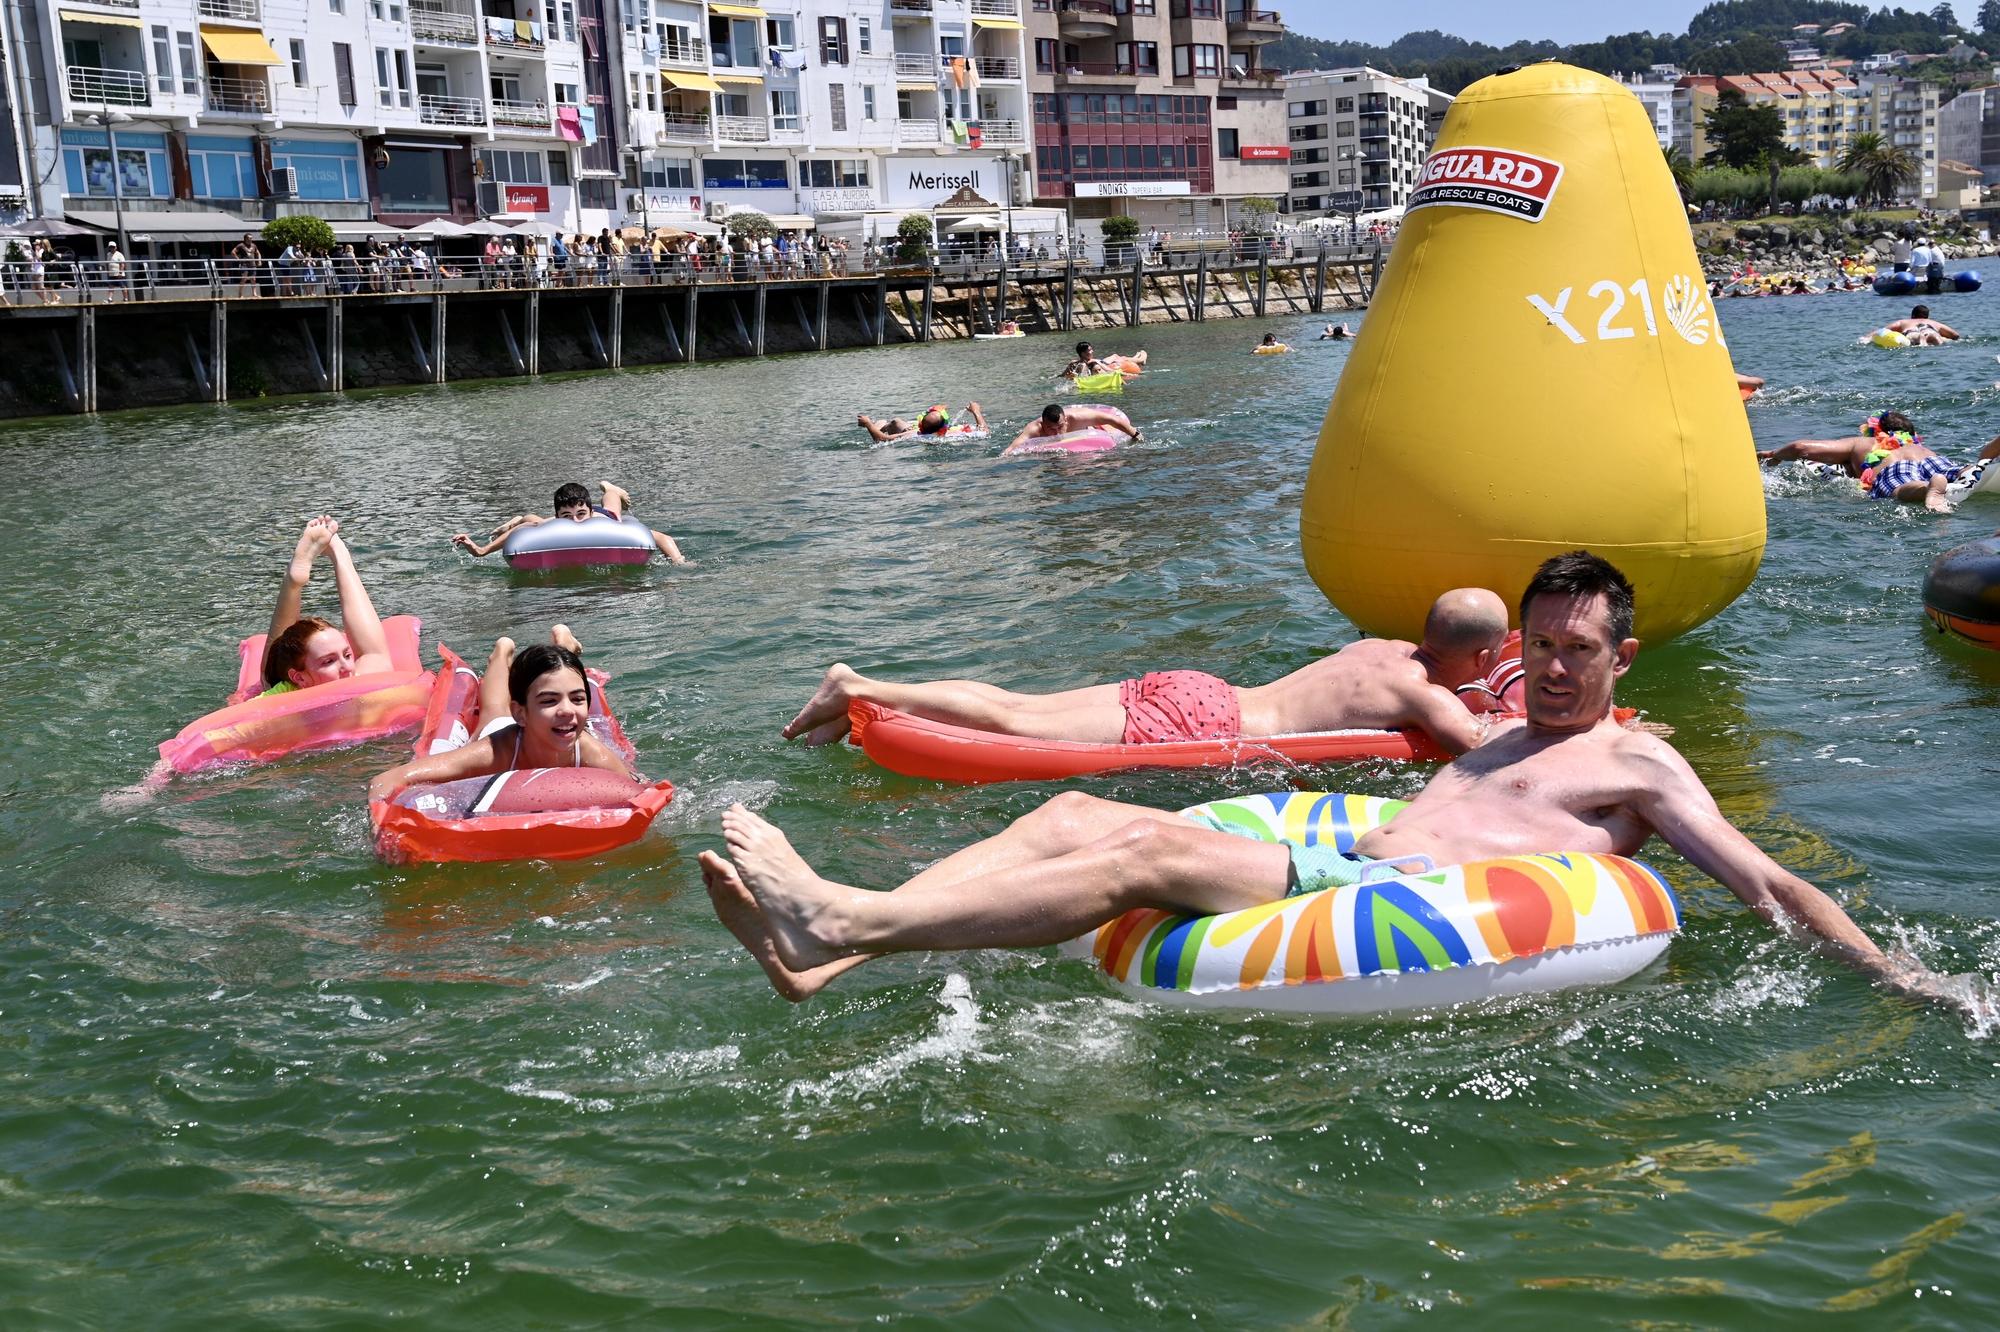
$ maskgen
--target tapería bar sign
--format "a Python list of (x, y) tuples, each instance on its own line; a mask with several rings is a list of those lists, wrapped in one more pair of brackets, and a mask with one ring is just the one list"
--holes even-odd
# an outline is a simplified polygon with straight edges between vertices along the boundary
[(1406, 212), (1429, 206), (1457, 206), (1506, 213), (1535, 223), (1543, 219), (1564, 171), (1561, 164), (1513, 150), (1488, 147), (1456, 146), (1436, 151), (1425, 161), (1416, 187), (1406, 203)]
[(1239, 159), (1245, 161), (1289, 161), (1291, 154), (1290, 147), (1281, 145), (1275, 146), (1241, 145), (1239, 149)]
[(1186, 196), (1191, 193), (1191, 183), (1184, 181), (1146, 181), (1079, 183), (1074, 186), (1075, 198), (1094, 198)]

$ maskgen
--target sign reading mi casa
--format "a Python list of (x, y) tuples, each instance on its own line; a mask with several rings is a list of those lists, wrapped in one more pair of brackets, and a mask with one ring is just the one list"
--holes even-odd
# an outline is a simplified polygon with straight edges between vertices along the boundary
[(933, 156), (892, 156), (882, 159), (881, 191), (886, 206), (930, 207), (947, 200), (968, 186), (978, 196), (998, 204), (1007, 201), (1006, 163), (996, 158), (971, 158), (961, 155), (945, 158)]

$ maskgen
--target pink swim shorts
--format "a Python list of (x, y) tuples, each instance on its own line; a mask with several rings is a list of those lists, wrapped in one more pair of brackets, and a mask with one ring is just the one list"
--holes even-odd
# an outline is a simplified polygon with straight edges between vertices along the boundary
[(1121, 741), (1126, 744), (1148, 744), (1190, 740), (1235, 739), (1241, 735), (1241, 716), (1237, 692), (1227, 681), (1203, 671), (1182, 670), (1152, 673), (1120, 684), (1119, 702), (1127, 717)]

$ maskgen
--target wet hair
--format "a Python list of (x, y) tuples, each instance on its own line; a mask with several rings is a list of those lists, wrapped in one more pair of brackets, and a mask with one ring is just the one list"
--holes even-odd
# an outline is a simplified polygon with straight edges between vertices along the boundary
[(1078, 359), (1086, 359), (1090, 353), (1092, 344), (1087, 341), (1080, 341), (1075, 346), (1075, 354)]
[(1930, 318), (1930, 310), (1928, 306), (1924, 304), (1919, 304), (1913, 307), (1910, 318)]
[(267, 645), (263, 670), (264, 681), (268, 687), (288, 682), (291, 670), (304, 670), (308, 642), (317, 632), (337, 628), (331, 622), (318, 617), (302, 617), (294, 622), (274, 640)]
[(1263, 336), (1262, 345), (1268, 345), (1273, 344), (1277, 341), (1275, 333), (1267, 333)]
[(1877, 420), (1879, 430), (1884, 433), (1891, 434), (1906, 432), (1913, 435), (1917, 432), (1914, 423), (1904, 414), (1894, 411), (1888, 411), (1880, 414)]
[(518, 652), (511, 663), (508, 681), (509, 695), (514, 703), (525, 706), (529, 692), (536, 680), (553, 671), (566, 668), (575, 671), (588, 687), (588, 679), (581, 656), (570, 649), (550, 643), (538, 643)]
[(1044, 425), (1057, 426), (1062, 423), (1064, 412), (1060, 404), (1049, 404), (1041, 411), (1040, 420)]
[(1518, 609), (1522, 625), (1526, 625), (1530, 606), (1539, 596), (1550, 595), (1569, 600), (1588, 600), (1600, 595), (1604, 597), (1610, 617), (1610, 638), (1614, 647), (1631, 636), (1634, 612), (1634, 591), (1628, 579), (1608, 561), (1582, 549), (1550, 558), (1539, 567), (1524, 590)]
[(555, 509), (559, 514), (562, 509), (579, 505), (589, 508), (591, 503), (589, 490), (579, 483), (571, 482), (559, 486), (554, 493), (553, 504)]

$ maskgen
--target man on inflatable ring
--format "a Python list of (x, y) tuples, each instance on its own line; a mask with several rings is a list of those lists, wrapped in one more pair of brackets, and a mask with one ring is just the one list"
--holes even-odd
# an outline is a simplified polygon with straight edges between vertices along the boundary
[(1159, 810), (1065, 791), (999, 833), (941, 860), (891, 892), (866, 892), (821, 878), (774, 825), (737, 804), (722, 819), (729, 857), (701, 853), (705, 881), (720, 918), (761, 964), (780, 995), (798, 1002), (873, 955), (904, 951), (1047, 946), (1070, 940), (1137, 907), (1212, 916), (1358, 880), (1362, 861), (1457, 863), (1554, 850), (1633, 856), (1654, 833), (1787, 934), (1798, 936), (1894, 992), (1983, 1016), (1994, 1006), (1967, 978), (1939, 977), (1908, 956), (1887, 956), (1828, 896), (1775, 863), (1730, 824), (1686, 761), (1664, 739), (1619, 725), (1612, 716), (1612, 688), (1635, 659), (1632, 586), (1609, 562), (1581, 550), (1544, 562), (1522, 597), (1528, 716), (1504, 722), (1481, 748), (1442, 769), (1394, 820), (1360, 837), (1348, 858), (1324, 845), (1296, 850)]

